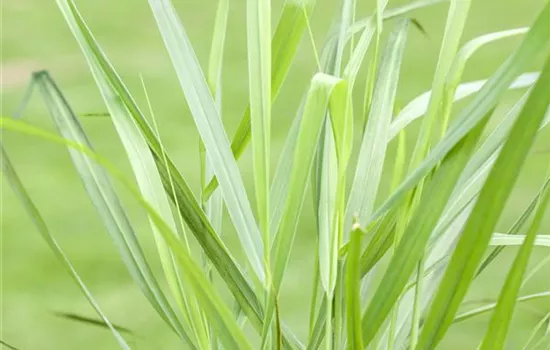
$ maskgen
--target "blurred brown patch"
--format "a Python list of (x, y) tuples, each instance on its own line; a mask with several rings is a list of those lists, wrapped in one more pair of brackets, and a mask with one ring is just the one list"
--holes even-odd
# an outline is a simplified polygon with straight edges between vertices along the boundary
[(32, 72), (41, 69), (43, 65), (39, 61), (27, 60), (19, 60), (17, 61), (7, 62), (3, 62), (0, 67), (0, 88), (4, 89), (7, 88), (16, 88), (25, 86), (30, 80)]

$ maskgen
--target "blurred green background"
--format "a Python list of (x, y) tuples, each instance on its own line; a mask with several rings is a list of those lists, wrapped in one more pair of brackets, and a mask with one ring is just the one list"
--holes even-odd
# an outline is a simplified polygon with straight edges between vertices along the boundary
[[(110, 319), (131, 329), (137, 334), (132, 343), (136, 349), (167, 349), (182, 348), (134, 285), (91, 205), (64, 149), (35, 139), (5, 132), (3, 142), (20, 176), (54, 233)], [(57, 318), (52, 312), (65, 311), (94, 316), (93, 312), (71, 279), (46, 246), (4, 180), (1, 180), (1, 339), (22, 349), (117, 349), (116, 343), (107, 331)], [(141, 104), (145, 103), (138, 75), (144, 75), (165, 145), (188, 181), (197, 189), (199, 181), (197, 146), (198, 136), (146, 0), (78, 0), (77, 4), (102, 47)], [(2, 13), (1, 23), (2, 63), (1, 116), (12, 115), (21, 99), (32, 71), (47, 68), (57, 81), (77, 114), (101, 112), (105, 109), (83, 58), (53, 0), (5, 0), (0, 2)], [(448, 7), (444, 4), (414, 13), (427, 31), (429, 38), (411, 29), (398, 94), (398, 102), (401, 106), (430, 87)], [(223, 78), (223, 118), (229, 134), (233, 134), (247, 102), (245, 1), (233, 1), (230, 8)], [(314, 237), (310, 204), (306, 206), (284, 286), (282, 306), (285, 319), (302, 337), (306, 334)], [(474, 0), (463, 41), (484, 33), (529, 25), (543, 6), (544, 0)], [(313, 73), (315, 65), (309, 41), (304, 39), (287, 81), (274, 107), (273, 148), (275, 164), (302, 93)], [(548, 160), (549, 132), (545, 131), (539, 139), (524, 169), (499, 227), (504, 232), (531, 199), (541, 183)], [(206, 67), (217, 0), (173, 0), (202, 63)], [(107, 156), (123, 170), (130, 170), (108, 117), (84, 117), (82, 122), (99, 152)], [(519, 39), (507, 39), (480, 50), (468, 64), (464, 79), (471, 80), (488, 77), (519, 43)], [(535, 323), (550, 309), (550, 300), (539, 300), (520, 305), (512, 327), (509, 349), (518, 349)], [(468, 299), (494, 301), (515, 251), (509, 248), (497, 262), (471, 289)], [(489, 319), (483, 316), (453, 327), (441, 345), (441, 349), (474, 349)], [(333, 16), (337, 13), (339, 0), (319, 0), (313, 15), (312, 25), (317, 47), (322, 44)], [(145, 215), (129, 198), (123, 196), (149, 255), (154, 258), (155, 252)], [(25, 120), (54, 131), (44, 106), (37, 94), (25, 114)], [(548, 274), (543, 271), (521, 293), (550, 290)], [(249, 150), (239, 163), (245, 180), (251, 190), (251, 156)], [(236, 247), (230, 222), (226, 220), (224, 233), (231, 247)], [(521, 93), (508, 93), (500, 111), (511, 106)], [(360, 1), (360, 18), (368, 14), (373, 3)], [(282, 6), (282, 0), (273, 3), (275, 23)], [(550, 218), (547, 214), (543, 229), (546, 234), (550, 229)], [(543, 251), (537, 250), (532, 263), (541, 258)], [(390, 1), (391, 8), (407, 1)], [(158, 263), (154, 260), (153, 267), (160, 272)]]

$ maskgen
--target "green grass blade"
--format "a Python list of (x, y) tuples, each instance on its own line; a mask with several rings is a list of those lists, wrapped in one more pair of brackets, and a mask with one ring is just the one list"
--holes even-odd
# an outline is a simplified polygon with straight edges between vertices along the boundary
[(271, 211), (270, 216), (271, 224), (270, 230), (273, 234), (273, 240), (275, 239), (284, 210), (286, 199), (289, 193), (288, 188), (290, 179), (291, 171), (293, 167), (293, 154), (297, 141), (303, 114), (303, 109), (305, 102), (305, 97), (300, 106), (291, 126), (281, 154), (279, 160), (271, 187), (270, 196), (270, 207)]
[[(338, 302), (342, 289), (336, 289), (338, 273), (338, 247), (342, 238), (341, 225), (341, 214), (343, 210), (345, 185), (345, 171), (349, 150), (344, 151), (342, 143), (345, 131), (345, 125), (352, 126), (351, 111), (351, 105), (347, 96), (349, 89), (335, 89), (330, 98), (329, 104), (331, 112), (336, 110), (339, 115), (331, 115), (325, 119), (314, 165), (313, 175), (311, 179), (314, 192), (314, 210), (317, 219), (320, 281), (324, 291), (324, 299), (328, 301), (325, 311), (325, 332), (328, 336), (326, 343), (327, 349), (340, 346), (341, 332), (344, 328), (338, 326), (342, 319), (340, 304)], [(340, 77), (346, 43), (346, 34), (352, 21), (354, 5), (352, 0), (341, 1), (338, 22), (334, 27), (339, 34), (334, 49), (330, 52), (330, 60), (323, 59), (324, 63), (323, 69), (336, 77)], [(348, 134), (346, 141), (353, 142), (353, 133)], [(335, 297), (334, 308), (331, 301)], [(338, 108), (334, 109), (334, 105), (339, 105)]]
[[(315, 150), (321, 133), (321, 129), (325, 119), (325, 111), (329, 106), (332, 95), (342, 96), (342, 93), (334, 93), (339, 89), (347, 91), (347, 84), (340, 79), (321, 73), (317, 73), (312, 80), (304, 108), (304, 114), (301, 120), (300, 129), (294, 153), (294, 161), (289, 184), (289, 193), (292, 193), (292, 197), (287, 197), (283, 214), (273, 248), (273, 282), (275, 293), (278, 293), (286, 268), (295, 236), (297, 219), (305, 197), (309, 175), (313, 164)], [(268, 320), (274, 312), (273, 298), (269, 298), (266, 314)]]
[[(550, 175), (546, 180), (543, 185), (538, 192), (526, 209), (522, 213), (509, 230), (507, 236), (516, 235), (529, 218), (536, 207), (540, 197), (545, 190), (550, 186)], [(482, 271), (491, 264), (491, 263), (502, 251), (505, 247), (498, 247), (493, 249), (489, 255), (485, 259), (481, 264), (476, 274), (477, 275), (481, 274)], [(494, 243), (493, 241), (490, 243)]]
[(220, 87), (222, 73), (223, 59), (227, 28), (227, 24), (229, 9), (229, 0), (219, 0), (216, 15), (210, 52), (209, 56), (207, 78), (208, 83), (213, 96), (218, 97), (221, 90)]
[[(222, 105), (222, 96), (221, 87), (223, 60), (225, 41), (225, 36), (227, 29), (227, 22), (229, 10), (229, 0), (220, 0), (218, 5), (209, 59), (208, 74), (208, 82), (211, 92), (215, 97), (216, 106), (221, 115)], [(210, 199), (206, 201), (206, 206), (205, 210), (216, 232), (221, 232), (222, 221), (223, 199), (219, 190), (212, 195)], [(203, 180), (203, 184), (214, 175), (210, 162), (205, 155), (204, 161), (205, 165)], [(201, 141), (202, 148), (204, 146)]]
[[(550, 83), (550, 58), (543, 69), (541, 76), (537, 82), (500, 153), (480, 194), (477, 202), (466, 224), (462, 235), (453, 254), (430, 310), (419, 341), (418, 348), (423, 349), (435, 346), (447, 330), (469, 286), (489, 242), (492, 233), (514, 184), (536, 134), (543, 119), (550, 100), (547, 89)], [(539, 18), (543, 23), (549, 19), (544, 11)], [(541, 22), (537, 21), (533, 29)], [(550, 10), (549, 3), (545, 10)]]
[[(301, 103), (295, 116), (278, 163), (271, 190), (271, 202), (270, 206), (272, 210), (271, 217), (271, 232), (274, 233), (273, 239), (275, 240), (277, 234), (287, 197), (289, 193), (288, 189), (293, 162), (294, 158), (293, 153), (295, 149), (304, 109), (304, 106), (307, 99), (307, 91), (302, 98)], [(332, 59), (336, 51), (336, 46), (325, 43), (321, 55), (321, 67), (323, 71), (328, 71), (330, 67)]]
[(19, 350), (21, 349), (14, 347), (16, 346), (11, 345), (6, 342), (2, 340), (0, 340), (0, 345), (2, 345), (7, 348), (11, 350)]
[[(405, 172), (407, 163), (406, 158), (406, 133), (404, 129), (402, 129), (399, 134), (394, 168), (392, 173), (391, 190), (395, 189), (403, 179)], [(395, 254), (395, 249), (400, 241), (406, 227), (408, 217), (410, 212), (407, 207), (402, 208), (396, 223), (396, 232), (394, 235), (391, 255)], [(394, 350), (395, 346), (395, 335), (399, 308), (394, 306), (392, 313), (388, 330), (388, 337), (387, 346), (388, 350)]]
[(320, 283), (319, 268), (319, 260), (318, 262), (319, 256), (317, 249), (315, 253), (314, 266), (313, 280), (312, 287), (311, 300), (309, 310), (309, 321), (308, 344), (311, 340), (313, 335), (315, 323), (318, 311), (318, 306), (317, 306), (320, 295), (320, 291), (319, 287)]
[(124, 339), (107, 318), (84, 283), (55, 239), (49, 230), (42, 216), (28, 194), (17, 174), (9, 158), (2, 145), (0, 144), (1, 155), (0, 160), (2, 173), (21, 202), (39, 232), (57, 258), (75, 281), (86, 298), (103, 322), (109, 328), (121, 349), (131, 349)]
[(484, 126), (491, 114), (487, 114), (483, 122), (474, 129), (449, 153), (435, 172), (431, 181), (427, 184), (416, 210), (397, 247), (382, 280), (366, 310), (365, 314), (362, 320), (363, 337), (366, 345), (371, 342), (401, 294), (418, 262), (423, 255), (431, 233), (435, 227), (440, 215), (444, 208), (463, 169), (467, 163), (477, 144)]
[[(289, 249), (293, 240), (297, 220), (303, 201), (307, 186), (307, 179), (311, 169), (316, 142), (320, 135), (322, 123), (325, 119), (324, 112), (328, 106), (332, 94), (338, 89), (347, 89), (346, 82), (325, 74), (319, 73), (313, 78), (304, 109), (304, 115), (301, 121), (300, 130), (294, 152), (294, 161), (289, 186), (289, 191), (293, 196), (287, 198), (284, 211), (275, 244), (273, 281), (276, 286), (280, 284), (289, 254)], [(338, 92), (337, 96), (342, 96)]]
[[(146, 260), (134, 231), (110, 182), (105, 173), (88, 159), (78, 152), (70, 152), (71, 157), (76, 168), (84, 182), (85, 187), (105, 226), (118, 247), (124, 262), (136, 282), (152, 305), (165, 321), (169, 323), (179, 336), (193, 344), (186, 333), (163, 293)], [(63, 96), (49, 75), (45, 72), (35, 73), (36, 84), (40, 89), (52, 117), (62, 135), (66, 138), (91, 146), (90, 142), (86, 136), (80, 124)]]
[(471, 40), (464, 45), (457, 54), (453, 63), (449, 70), (449, 73), (446, 79), (448, 86), (457, 86), (459, 83), (468, 60), (480, 49), (486, 45), (504, 39), (518, 35), (527, 34), (528, 28), (522, 28), (512, 29), (494, 32), (482, 35)]
[[(494, 246), (520, 246), (524, 245), (526, 240), (528, 236), (526, 235), (512, 235), (499, 233), (495, 233), (491, 238), (489, 245)], [(533, 246), (550, 247), (550, 235), (538, 235), (534, 240)]]
[(192, 115), (209, 157), (212, 168), (220, 182), (220, 188), (230, 216), (235, 226), (241, 243), (246, 252), (247, 259), (258, 278), (263, 282), (265, 278), (263, 264), (263, 247), (260, 236), (245, 189), (244, 184), (235, 160), (232, 155), (229, 142), (207, 83), (196, 56), (183, 27), (170, 1), (166, 0), (148, 0), (166, 47), (169, 53)]
[[(214, 97), (217, 108), (221, 118), (222, 110), (222, 91), (221, 87), (222, 77), (223, 60), (229, 10), (229, 0), (219, 0), (217, 9), (210, 52), (208, 66), (207, 78), (211, 92)], [(220, 191), (216, 191), (209, 198), (204, 205), (204, 210), (211, 223), (215, 231), (221, 233), (222, 231), (223, 205), (223, 199)], [(204, 165), (201, 180), (202, 180), (201, 187), (203, 188), (209, 179), (215, 176), (210, 161), (206, 155), (206, 151), (201, 140), (199, 146), (199, 150), (202, 157), (201, 159)], [(211, 262), (207, 261), (206, 254), (203, 252), (206, 267), (205, 268), (212, 281), (212, 276), (211, 272), (212, 266)], [(217, 348), (217, 339), (214, 333), (210, 332), (211, 348)]]
[[(268, 290), (272, 291), (270, 277), (270, 254), (271, 238), (270, 234), (269, 203), (270, 146), (271, 126), (271, 41), (271, 5), (269, 0), (247, 0), (247, 46), (249, 90), (250, 119), (253, 154), (254, 184), (260, 229), (263, 245), (263, 259), (267, 281)], [(271, 325), (271, 315), (266, 312), (261, 340), (261, 348), (264, 349), (269, 340)], [(268, 298), (277, 298), (269, 292)], [(279, 338), (274, 332), (273, 341)], [(279, 324), (278, 316), (275, 322)]]
[(447, 134), (431, 151), (424, 160), (407, 178), (401, 185), (379, 208), (373, 215), (371, 221), (403, 199), (404, 194), (414, 187), (428, 172), (432, 170), (451, 149), (474, 127), (481, 121), (488, 111), (495, 107), (501, 97), (516, 76), (539, 54), (546, 53), (550, 45), (550, 41), (545, 34), (547, 28), (550, 23), (550, 18), (546, 15), (547, 7), (541, 13), (525, 37), (520, 46), (498, 69), (477, 94), (473, 100), (463, 109), (451, 125)]
[(363, 344), (361, 328), (361, 316), (360, 293), (360, 276), (359, 263), (361, 243), (361, 238), (362, 232), (359, 227), (354, 227), (351, 237), (350, 246), (348, 254), (346, 272), (346, 306), (348, 343), (348, 347), (353, 350), (364, 349)]
[(359, 222), (364, 222), (371, 216), (375, 199), (380, 183), (389, 137), (389, 131), (399, 79), (400, 69), (407, 37), (409, 21), (405, 20), (398, 24), (388, 40), (388, 43), (381, 60), (375, 91), (366, 129), (363, 135), (353, 182), (350, 193), (346, 210), (346, 219), (345, 232), (351, 224), (352, 216), (357, 215)]
[(367, 21), (355, 48), (345, 68), (343, 73), (343, 77), (349, 81), (352, 88), (360, 68), (371, 42), (372, 38), (374, 34), (375, 28), (374, 22), (371, 17)]
[[(407, 104), (395, 118), (390, 129), (390, 138), (392, 139), (403, 129), (415, 120), (423, 116), (426, 112), (429, 102), (431, 94), (431, 90), (420, 95)], [(488, 81), (485, 79), (462, 83), (457, 87), (453, 101), (456, 102), (474, 94), (481, 90)], [(526, 88), (531, 86), (535, 83), (539, 76), (539, 74), (535, 72), (521, 74), (509, 85), (508, 89), (513, 90)]]
[[(510, 324), (516, 303), (514, 303), (519, 293), (522, 282), (537, 236), (544, 214), (550, 200), (550, 188), (547, 187), (540, 198), (530, 227), (525, 237), (504, 284), (502, 288), (497, 305), (491, 319), (488, 330), (485, 335), (480, 349), (500, 349), (504, 347)], [(550, 241), (546, 243), (550, 245)]]
[(269, 0), (247, 0), (247, 46), (251, 127), (253, 149), (254, 183), (260, 229), (264, 246), (263, 258), (266, 270), (269, 271), (270, 251), (269, 192), (271, 117), (271, 45), (270, 41), (271, 35), (271, 5)]
[[(194, 297), (189, 295), (189, 293), (185, 291), (185, 285), (178, 281), (182, 294), (184, 304), (180, 306), (187, 323), (191, 326), (198, 344), (202, 348), (209, 346), (210, 341), (207, 328), (207, 321), (204, 317), (204, 313), (202, 313)], [(165, 166), (168, 165), (166, 151), (162, 143), (159, 130), (145, 83), (142, 76), (140, 74), (140, 78), (144, 92), (145, 97), (153, 123), (155, 134), (159, 142), (162, 152), (163, 157), (162, 161)], [(181, 231), (178, 232), (183, 239), (184, 244), (189, 251), (190, 248), (189, 243), (183, 219), (180, 214), (180, 206), (178, 201), (174, 203), (177, 211), (176, 214), (178, 217)], [(173, 195), (175, 189), (173, 181), (170, 177), (170, 185)]]
[[(343, 218), (345, 207), (345, 189), (346, 171), (353, 143), (353, 121), (351, 95), (351, 90), (346, 84), (346, 88), (334, 88), (329, 101), (330, 119), (326, 119), (316, 161), (313, 187), (316, 191), (317, 199), (314, 210), (317, 214), (317, 225), (319, 232), (319, 267), (321, 284), (325, 291), (325, 297), (330, 301), (335, 294), (334, 319), (334, 328), (332, 320), (332, 311), (330, 307), (326, 309), (326, 333), (332, 336), (326, 342), (327, 347), (339, 347), (344, 331), (342, 324), (345, 320), (343, 303), (341, 302), (343, 294), (343, 281), (339, 275), (338, 249), (343, 239)], [(324, 67), (335, 76), (341, 76), (341, 70), (346, 42), (346, 33), (353, 20), (355, 5), (354, 0), (343, 0), (341, 4), (340, 22), (338, 28), (339, 34), (332, 60)]]
[[(498, 303), (491, 303), (466, 312), (460, 313), (454, 318), (453, 323), (458, 323), (462, 322), (471, 318), (491, 311), (495, 309)], [(522, 296), (517, 298), (516, 301), (519, 303), (527, 301), (534, 300), (542, 298), (550, 297), (550, 291), (544, 291), (546, 292), (541, 292)]]
[(395, 229), (397, 218), (395, 212), (389, 212), (375, 225), (375, 229), (371, 232), (367, 232), (371, 237), (367, 246), (361, 256), (361, 275), (362, 277), (369, 273), (376, 264), (385, 254), (394, 242), (395, 234)]
[[(70, 312), (61, 312), (57, 311), (53, 313), (57, 317), (61, 318), (75, 322), (107, 329), (109, 329), (109, 325), (107, 324), (101, 319), (85, 316)], [(125, 327), (111, 323), (112, 327), (115, 328), (118, 332), (122, 333), (133, 334), (131, 330)]]
[(472, 1), (466, 0), (451, 0), (441, 47), (432, 86), (432, 91), (426, 114), (422, 120), (418, 138), (411, 159), (411, 167), (416, 168), (420, 163), (430, 148), (430, 144), (433, 131), (433, 126), (439, 110), (443, 101), (444, 93), (445, 80), (451, 68), (452, 63), (458, 50), (460, 40), (463, 32), (470, 7)]
[(461, 49), (456, 56), (452, 65), (449, 69), (443, 89), (443, 94), (442, 99), (443, 103), (441, 120), (441, 138), (447, 129), (452, 110), (453, 104), (450, 103), (453, 99), (463, 74), (467, 62), (473, 54), (485, 45), (502, 39), (526, 33), (529, 28), (518, 28), (520, 29), (515, 29), (491, 33), (480, 36), (470, 41), (465, 45)]

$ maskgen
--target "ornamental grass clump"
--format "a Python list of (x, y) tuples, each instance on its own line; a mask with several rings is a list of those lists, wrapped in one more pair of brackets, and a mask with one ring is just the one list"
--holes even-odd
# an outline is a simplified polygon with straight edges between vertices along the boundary
[[(200, 163), (184, 166), (201, 168), (201, 190), (194, 192), (162, 144), (143, 78), (144, 102), (134, 98), (99, 45), (72, 0), (56, 0), (62, 14), (81, 49), (133, 171), (124, 174), (105, 157), (97, 153), (68, 101), (47, 71), (34, 73), (30, 87), (39, 91), (56, 126), (57, 134), (13, 118), (1, 118), (2, 131), (32, 135), (66, 148), (92, 202), (138, 288), (165, 323), (181, 340), (182, 349), (435, 349), (453, 324), (483, 313), (492, 314), (480, 343), (480, 349), (504, 349), (515, 307), (523, 301), (549, 296), (549, 291), (522, 295), (521, 286), (546, 263), (527, 268), (534, 246), (549, 246), (550, 237), (538, 233), (550, 196), (550, 175), (512, 228), (506, 233), (496, 233), (496, 226), (537, 135), (549, 122), (550, 88), (550, 4), (546, 4), (531, 26), (485, 34), (461, 45), (471, 0), (418, 0), (394, 9), (384, 0), (378, 0), (373, 15), (357, 21), (356, 0), (343, 0), (322, 48), (316, 49), (309, 20), (315, 0), (287, 0), (272, 33), (270, 0), (246, 0), (248, 103), (232, 139), (222, 121), (222, 68), (229, 0), (219, 0), (207, 71), (202, 70), (183, 25), (169, 0), (148, 0), (200, 138)], [(424, 30), (410, 13), (435, 4), (449, 8), (431, 89), (398, 110), (396, 99), (408, 36), (412, 30)], [(313, 206), (316, 240), (307, 252), (315, 267), (312, 282), (308, 336), (300, 337), (282, 318), (280, 293), (304, 206)], [(272, 153), (273, 104), (282, 88), (301, 41), (310, 41), (316, 63), (280, 155)], [(2, 147), (2, 172), (44, 238), (75, 280), (121, 348), (129, 349), (128, 335), (109, 320), (63, 252), (18, 177), (6, 151)], [(464, 312), (463, 301), (469, 288), (506, 246), (519, 246), (497, 301)], [(496, 41), (521, 36), (520, 46), (485, 80), (462, 82), (462, 74), (469, 59), (477, 50)], [(113, 183), (121, 184), (147, 213), (163, 274), (154, 273)], [(488, 122), (507, 90), (522, 89), (524, 93), (490, 129)], [(251, 148), (254, 198), (248, 196), (237, 160)], [(548, 346), (550, 337), (546, 314), (525, 344), (528, 349)], [(390, 193), (379, 203), (383, 176), (390, 178)], [(245, 258), (228, 248), (227, 240), (237, 240)], [(407, 127), (419, 118), (419, 133), (407, 132)], [(396, 138), (396, 154), (388, 158), (388, 144)], [(220, 281), (228, 288), (231, 298), (221, 297)], [(233, 228), (222, 226), (224, 212), (228, 215)], [(367, 70), (366, 80), (358, 79), (361, 67)], [(454, 103), (470, 96), (461, 109)], [(526, 70), (542, 59), (537, 71)], [(280, 159), (275, 169), (270, 166), (273, 157)], [(243, 332), (245, 323), (255, 332)], [(392, 170), (382, 171), (388, 161)], [(412, 149), (406, 141), (415, 138)]]

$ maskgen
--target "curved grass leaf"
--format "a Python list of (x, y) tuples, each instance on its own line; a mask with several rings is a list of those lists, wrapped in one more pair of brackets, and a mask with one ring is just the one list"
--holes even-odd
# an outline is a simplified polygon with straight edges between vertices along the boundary
[(514, 261), (503, 286), (494, 312), (491, 318), (488, 330), (485, 335), (480, 349), (500, 349), (504, 347), (506, 338), (516, 303), (515, 302), (520, 289), (535, 242), (546, 209), (550, 200), (550, 188), (547, 187), (538, 201), (533, 220)]
[[(526, 235), (514, 235), (498, 233), (494, 233), (488, 245), (495, 246), (519, 246), (523, 245), (527, 237)], [(550, 247), (550, 235), (537, 235), (534, 241), (534, 246)]]
[(20, 350), (14, 346), (9, 344), (4, 341), (0, 340), (0, 345), (2, 345), (7, 348), (11, 350)]
[[(193, 330), (197, 342), (201, 348), (208, 347), (210, 342), (207, 326), (208, 322), (205, 318), (204, 314), (200, 309), (195, 299), (187, 294), (184, 289), (185, 285), (180, 283), (181, 290), (186, 294), (183, 294), (185, 303), (182, 309), (186, 320)], [(167, 161), (166, 150), (162, 144), (159, 130), (145, 83), (142, 76), (140, 74), (140, 78), (144, 92), (145, 97), (153, 123), (155, 134), (159, 141), (160, 146), (163, 153), (163, 163), (166, 167)], [(176, 214), (179, 220), (179, 227), (182, 232), (178, 232), (183, 239), (183, 241), (188, 250), (190, 249), (189, 243), (183, 220), (180, 214), (180, 207), (179, 202), (175, 201)], [(171, 194), (174, 194), (174, 184), (171, 178), (170, 179)]]
[(453, 105), (451, 102), (454, 98), (456, 91), (461, 79), (467, 62), (474, 53), (485, 45), (509, 37), (526, 33), (529, 28), (519, 28), (486, 34), (473, 39), (463, 46), (454, 59), (454, 61), (449, 69), (443, 88), (443, 94), (442, 99), (443, 103), (442, 110), (442, 116), (438, 117), (441, 119), (441, 135), (443, 135), (447, 129), (452, 110)]
[[(542, 193), (547, 190), (550, 185), (550, 176), (548, 176), (546, 180), (540, 189), (535, 197), (528, 206), (514, 223), (508, 232), (507, 231), (506, 239), (511, 238), (510, 235), (516, 235), (531, 215), (531, 214), (535, 209)], [(494, 249), (485, 259), (481, 264), (476, 274), (479, 275), (500, 253), (504, 248), (503, 246)], [(493, 240), (492, 238), (491, 245), (498, 242), (494, 242), (495, 235), (493, 235)], [(524, 241), (520, 240), (519, 245)], [(513, 240), (514, 242), (517, 240)]]
[[(75, 6), (73, 0), (58, 0), (57, 4), (80, 47), (86, 59), (97, 86), (111, 115), (111, 119), (120, 138), (129, 160), (140, 189), (144, 195), (155, 207), (172, 229), (176, 229), (168, 198), (165, 192), (155, 161), (144, 136), (137, 125), (133, 122), (130, 114), (119, 93), (110, 83), (106, 73), (98, 62), (93, 47), (89, 42), (91, 35), (85, 23)], [(180, 280), (180, 273), (168, 247), (158, 232), (158, 228), (149, 220), (151, 224), (161, 263), (170, 289), (183, 315), (187, 317), (188, 322), (193, 322), (189, 315), (189, 299)], [(191, 328), (202, 330), (205, 326), (192, 324)], [(205, 338), (198, 335), (198, 339)]]
[[(70, 149), (70, 155), (76, 169), (83, 180), (87, 192), (91, 200), (108, 231), (118, 248), (122, 258), (133, 278), (151, 304), (159, 314), (176, 332), (180, 336), (193, 346), (193, 342), (164, 295), (151, 269), (148, 264), (135, 233), (116, 193), (104, 171), (79, 152)], [(39, 72), (34, 75), (35, 83), (40, 89), (52, 117), (59, 131), (63, 137), (85, 145), (91, 148), (91, 144), (71, 109), (58, 88), (47, 72)]]
[[(495, 226), (513, 186), (544, 116), (550, 100), (547, 89), (550, 83), (550, 58), (543, 69), (541, 76), (537, 82), (500, 153), (480, 194), (477, 202), (466, 224), (462, 235), (453, 254), (430, 310), (419, 341), (418, 349), (434, 347), (446, 332), (471, 281), (489, 241)], [(540, 24), (544, 25), (549, 19), (545, 12), (550, 9), (549, 3), (529, 33), (533, 33)], [(550, 40), (546, 37), (546, 44)]]
[(114, 177), (119, 180), (138, 202), (148, 213), (177, 259), (178, 263), (188, 275), (186, 282), (193, 291), (199, 303), (208, 315), (219, 337), (226, 348), (231, 349), (252, 349), (229, 309), (224, 303), (216, 290), (200, 267), (193, 259), (189, 252), (177, 235), (163, 219), (155, 209), (127, 179), (108, 161), (86, 146), (72, 140), (65, 139), (41, 129), (22, 122), (1, 118), (0, 123), (1, 128), (18, 132), (59, 144), (64, 145), (80, 152), (103, 167)]
[[(431, 91), (428, 91), (415, 98), (405, 106), (393, 121), (390, 130), (390, 140), (397, 136), (398, 133), (413, 121), (421, 117), (426, 113), (431, 94)], [(481, 90), (488, 81), (488, 79), (483, 79), (459, 84), (454, 95), (454, 102), (458, 101), (474, 94)], [(513, 90), (526, 88), (531, 86), (535, 83), (539, 76), (539, 73), (534, 72), (520, 74), (509, 86), (508, 89)]]
[[(470, 318), (486, 313), (495, 309), (498, 303), (491, 303), (474, 309), (469, 311), (465, 312), (459, 314), (454, 318), (453, 323), (459, 323), (464, 321)], [(541, 298), (550, 297), (550, 291), (544, 291), (546, 292), (541, 292), (527, 295), (519, 297), (515, 301), (519, 303), (527, 301)]]
[[(57, 311), (53, 313), (57, 317), (85, 324), (99, 327), (109, 329), (109, 327), (103, 320), (86, 316), (85, 316), (70, 312), (63, 312)], [(133, 334), (133, 332), (129, 329), (120, 325), (112, 324), (112, 327), (116, 329), (117, 331), (122, 333)]]
[(39, 232), (57, 258), (75, 281), (86, 298), (103, 322), (109, 328), (119, 345), (123, 349), (130, 349), (130, 347), (102, 311), (83, 281), (80, 277), (59, 245), (54, 237), (49, 230), (42, 216), (28, 194), (17, 174), (2, 145), (0, 144), (1, 155), (0, 160), (2, 172), (15, 193), (18, 197)]

